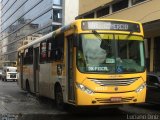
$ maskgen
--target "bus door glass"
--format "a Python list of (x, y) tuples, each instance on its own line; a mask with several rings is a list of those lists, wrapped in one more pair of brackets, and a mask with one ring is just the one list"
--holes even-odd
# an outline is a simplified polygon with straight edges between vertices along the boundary
[(34, 48), (34, 54), (33, 52), (34, 55), (33, 66), (34, 80), (34, 92), (39, 92), (39, 48), (37, 47), (38, 48)]
[(74, 73), (73, 74), (74, 71), (73, 66), (74, 62), (73, 59), (74, 61), (74, 56), (73, 41), (73, 35), (69, 36), (67, 38), (68, 41), (67, 42), (67, 48), (68, 54), (67, 52), (68, 58), (68, 65), (67, 63), (68, 67), (66, 68), (68, 68), (67, 72), (68, 70), (68, 99), (70, 102), (74, 102), (75, 101), (75, 97), (74, 84), (74, 75), (73, 77)]
[(23, 88), (23, 67), (24, 57), (23, 53), (20, 53), (20, 64), (19, 62), (20, 66), (20, 83), (21, 81), (20, 85), (21, 83), (21, 88)]

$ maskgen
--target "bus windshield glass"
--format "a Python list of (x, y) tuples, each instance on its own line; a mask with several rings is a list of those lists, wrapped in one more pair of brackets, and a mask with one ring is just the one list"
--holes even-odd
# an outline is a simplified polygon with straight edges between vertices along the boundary
[(119, 34), (99, 34), (94, 33), (90, 34), (81, 34), (80, 37), (77, 53), (77, 66), (80, 72), (86, 73), (130, 73), (143, 72), (144, 70), (145, 65), (144, 54), (144, 46), (143, 37), (130, 34), (131, 35)]

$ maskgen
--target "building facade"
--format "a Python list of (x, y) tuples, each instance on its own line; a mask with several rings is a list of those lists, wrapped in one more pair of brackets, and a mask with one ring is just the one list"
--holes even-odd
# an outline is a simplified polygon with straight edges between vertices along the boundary
[(160, 72), (160, 49), (159, 51), (160, 45), (160, 0), (86, 0), (80, 0), (79, 8), (80, 6), (79, 14), (76, 18), (76, 19), (81, 18), (103, 18), (122, 19), (131, 20), (135, 21), (140, 22), (143, 24), (145, 37), (145, 41), (146, 61), (147, 59), (146, 65), (149, 72)]
[[(9, 60), (16, 60), (17, 54), (17, 48), (27, 43), (56, 29), (74, 20), (75, 16), (79, 15), (78, 14), (78, 9), (75, 10), (71, 12), (74, 8), (79, 6), (79, 1), (77, 0), (74, 1), (74, 5), (70, 5), (70, 7), (68, 7), (68, 1), (70, 0), (1, 0), (1, 30), (0, 35), (1, 49), (0, 47), (1, 54), (0, 58), (2, 61)], [(68, 16), (68, 14), (72, 14), (72, 16)]]

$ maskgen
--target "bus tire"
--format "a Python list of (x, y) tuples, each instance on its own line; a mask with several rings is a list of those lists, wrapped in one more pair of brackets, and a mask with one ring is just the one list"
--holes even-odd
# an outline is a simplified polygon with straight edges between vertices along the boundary
[(55, 97), (56, 107), (60, 110), (64, 110), (64, 106), (63, 95), (62, 90), (59, 84), (57, 87), (56, 85), (55, 92)]
[(30, 92), (30, 87), (28, 79), (26, 82), (26, 90), (29, 94)]

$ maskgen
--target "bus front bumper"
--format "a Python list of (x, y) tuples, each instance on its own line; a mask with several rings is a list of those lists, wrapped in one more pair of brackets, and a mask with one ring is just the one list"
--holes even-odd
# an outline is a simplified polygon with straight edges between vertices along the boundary
[(96, 93), (88, 94), (85, 92), (79, 89), (77, 89), (77, 94), (76, 105), (79, 106), (88, 106), (92, 105), (90, 106), (97, 105), (105, 105), (126, 104), (139, 103), (143, 103), (145, 102), (146, 92), (146, 86), (142, 91), (138, 92), (138, 93), (134, 91), (130, 92), (118, 93)]

